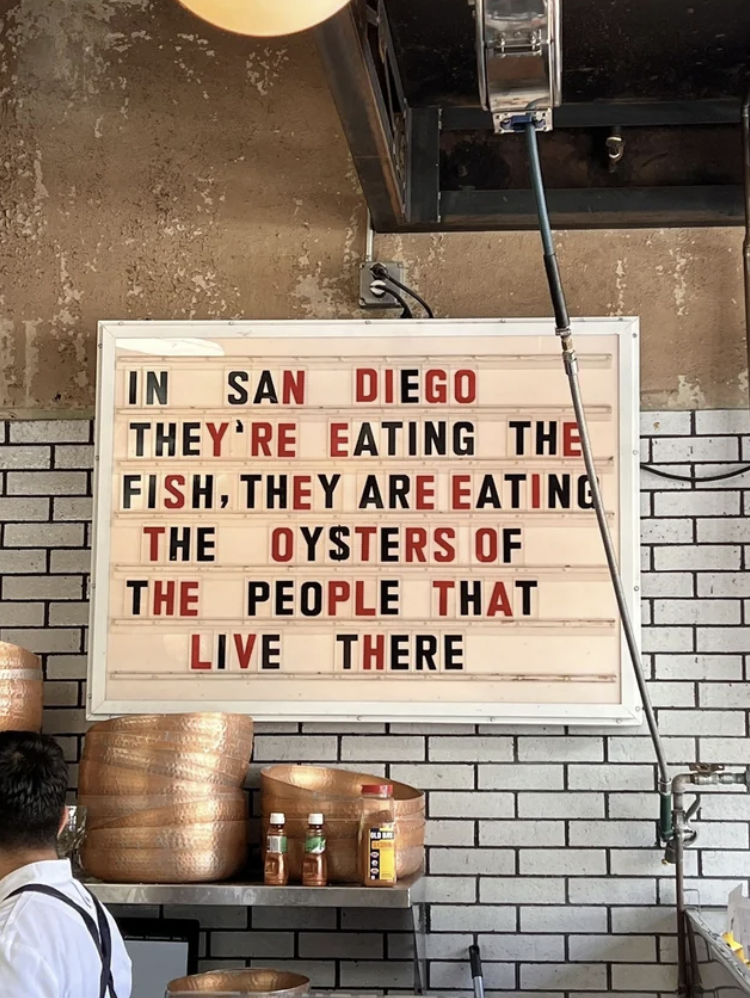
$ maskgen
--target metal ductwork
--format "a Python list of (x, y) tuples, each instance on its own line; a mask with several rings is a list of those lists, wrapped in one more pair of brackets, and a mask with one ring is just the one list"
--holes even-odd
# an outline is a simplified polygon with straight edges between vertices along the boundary
[(491, 113), (495, 132), (500, 133), (514, 132), (527, 123), (530, 116), (539, 131), (551, 131), (553, 109), (560, 106), (562, 97), (561, 23), (560, 0), (475, 0), (475, 11), (479, 85), (482, 106)]

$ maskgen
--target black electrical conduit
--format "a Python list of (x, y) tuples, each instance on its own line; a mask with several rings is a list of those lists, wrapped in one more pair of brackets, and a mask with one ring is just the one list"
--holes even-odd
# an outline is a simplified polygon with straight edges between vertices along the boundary
[[(610, 531), (600, 486), (598, 481), (587, 421), (580, 388), (578, 359), (574, 348), (569, 316), (560, 274), (549, 217), (538, 148), (536, 127), (532, 119), (525, 124), (532, 182), (542, 239), (545, 269), (555, 318), (557, 334), (560, 338), (565, 371), (568, 379), (588, 479), (597, 520), (626, 641), (643, 706), (657, 761), (659, 776), (660, 810), (659, 835), (664, 842), (673, 838), (671, 780), (664, 750), (641, 661), (636, 637)], [(750, 257), (745, 257), (750, 268)]]

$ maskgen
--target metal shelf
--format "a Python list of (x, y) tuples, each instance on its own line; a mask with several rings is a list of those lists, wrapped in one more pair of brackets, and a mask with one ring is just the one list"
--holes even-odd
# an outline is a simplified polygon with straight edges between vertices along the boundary
[(354, 908), (407, 909), (424, 902), (424, 880), (420, 874), (390, 888), (367, 888), (356, 885), (329, 886), (320, 888), (308, 888), (296, 885), (284, 887), (271, 887), (260, 884), (236, 883), (204, 884), (115, 884), (84, 880), (85, 886), (104, 904), (274, 907), (295, 906), (316, 908)]

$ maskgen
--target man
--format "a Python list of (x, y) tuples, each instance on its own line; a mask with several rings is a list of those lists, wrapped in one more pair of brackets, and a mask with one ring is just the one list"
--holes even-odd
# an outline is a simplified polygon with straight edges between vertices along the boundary
[(73, 879), (69, 860), (58, 860), (55, 841), (68, 820), (65, 800), (69, 773), (60, 748), (51, 737), (27, 732), (0, 732), (0, 998), (131, 998), (131, 963), (116, 923), (86, 889)]

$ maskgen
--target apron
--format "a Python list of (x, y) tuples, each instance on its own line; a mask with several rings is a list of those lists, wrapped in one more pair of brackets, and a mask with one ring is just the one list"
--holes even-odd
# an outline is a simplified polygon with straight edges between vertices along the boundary
[(112, 947), (111, 932), (104, 910), (97, 898), (91, 895), (97, 914), (98, 927), (89, 913), (57, 889), (42, 884), (30, 884), (21, 887), (7, 895), (6, 899), (26, 893), (37, 893), (51, 897), (65, 904), (77, 912), (81, 917), (95, 945), (102, 963), (99, 992), (99, 998), (117, 998), (111, 972)]

